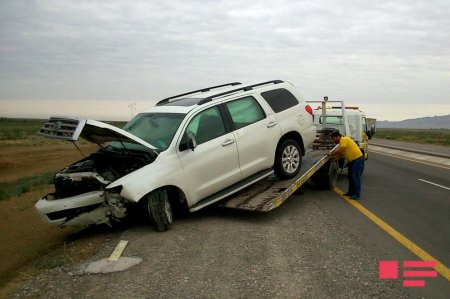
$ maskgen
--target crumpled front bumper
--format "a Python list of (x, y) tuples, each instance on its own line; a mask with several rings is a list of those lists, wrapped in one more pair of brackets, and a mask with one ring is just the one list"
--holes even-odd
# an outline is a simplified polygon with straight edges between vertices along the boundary
[(53, 194), (48, 194), (39, 200), (35, 205), (35, 207), (43, 220), (49, 224), (62, 227), (67, 226), (78, 226), (82, 227), (104, 223), (109, 224), (109, 217), (107, 216), (108, 208), (104, 203), (104, 191), (93, 191), (71, 197), (60, 199), (53, 199)]

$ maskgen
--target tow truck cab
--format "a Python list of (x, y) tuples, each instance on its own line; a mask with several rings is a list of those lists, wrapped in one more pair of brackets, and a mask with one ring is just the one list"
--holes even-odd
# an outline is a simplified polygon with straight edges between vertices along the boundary
[(364, 112), (357, 107), (353, 106), (345, 106), (344, 112), (342, 110), (342, 106), (327, 106), (325, 117), (322, 111), (323, 107), (319, 107), (313, 111), (314, 119), (313, 121), (317, 128), (322, 128), (324, 125), (328, 128), (333, 128), (338, 130), (342, 135), (349, 136), (358, 144), (364, 156), (365, 161), (368, 157), (368, 134), (370, 130), (367, 124), (367, 120)]

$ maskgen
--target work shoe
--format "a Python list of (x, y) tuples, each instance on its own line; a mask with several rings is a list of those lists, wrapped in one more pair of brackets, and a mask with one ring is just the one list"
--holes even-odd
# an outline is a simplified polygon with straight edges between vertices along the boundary
[(360, 198), (361, 197), (354, 195), (352, 195), (348, 198), (355, 200), (359, 200)]

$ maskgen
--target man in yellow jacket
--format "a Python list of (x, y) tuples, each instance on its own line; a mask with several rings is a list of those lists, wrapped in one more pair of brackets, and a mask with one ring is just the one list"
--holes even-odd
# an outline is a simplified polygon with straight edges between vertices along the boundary
[(357, 200), (361, 197), (361, 176), (364, 162), (363, 155), (357, 144), (349, 137), (343, 136), (337, 131), (336, 131), (331, 134), (331, 138), (333, 139), (334, 143), (339, 144), (339, 149), (332, 155), (332, 159), (336, 160), (343, 157), (348, 161), (347, 168), (348, 166), (348, 175), (349, 183), (348, 192), (343, 195), (348, 196), (352, 199)]

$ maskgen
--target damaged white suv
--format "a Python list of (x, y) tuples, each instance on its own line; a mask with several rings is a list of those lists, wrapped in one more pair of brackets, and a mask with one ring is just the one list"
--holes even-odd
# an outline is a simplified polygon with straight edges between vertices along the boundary
[(109, 224), (135, 214), (145, 215), (155, 226), (158, 231), (167, 231), (173, 220), (173, 212), (196, 211), (220, 200), (274, 173), (282, 179), (294, 177), (299, 172), (305, 149), (315, 140), (315, 127), (312, 122), (312, 110), (298, 93), (291, 83), (277, 80), (250, 85), (245, 85), (237, 82), (215, 86), (175, 96), (159, 101), (157, 105), (137, 115), (122, 129), (98, 121), (76, 118), (53, 117), (37, 133), (47, 137), (75, 141), (80, 137), (100, 145), (101, 149), (87, 157), (59, 171), (54, 178), (55, 192), (45, 196), (36, 203), (36, 208), (43, 219), (49, 223), (61, 226), (85, 226), (104, 223)]

